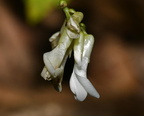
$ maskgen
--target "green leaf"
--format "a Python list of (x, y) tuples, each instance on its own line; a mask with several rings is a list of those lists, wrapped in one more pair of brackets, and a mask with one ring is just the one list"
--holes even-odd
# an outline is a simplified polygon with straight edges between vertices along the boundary
[(42, 20), (45, 16), (47, 14), (53, 9), (57, 7), (59, 2), (59, 0), (24, 0), (25, 5), (26, 15), (28, 22), (32, 23), (30, 24), (35, 24)]

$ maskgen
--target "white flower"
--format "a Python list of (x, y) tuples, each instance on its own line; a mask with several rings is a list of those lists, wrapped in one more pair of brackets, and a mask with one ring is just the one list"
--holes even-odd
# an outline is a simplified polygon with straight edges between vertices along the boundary
[(70, 55), (72, 50), (71, 44), (73, 40), (74, 39), (78, 39), (80, 35), (80, 28), (79, 24), (83, 17), (83, 14), (79, 12), (77, 12), (70, 16), (68, 20), (65, 21), (60, 31), (52, 35), (49, 40), (51, 42), (53, 50), (49, 52), (44, 53), (43, 58), (44, 63), (45, 65), (42, 71), (41, 76), (46, 80), (51, 80), (56, 90), (60, 92), (62, 89), (61, 83), (62, 81), (63, 76), (64, 68), (68, 55)]
[(94, 97), (99, 98), (100, 96), (96, 89), (94, 88), (92, 84), (87, 78), (87, 67), (89, 62), (90, 56), (92, 49), (94, 41), (94, 39), (92, 35), (85, 34), (81, 34), (81, 38), (80, 36), (79, 42), (77, 41), (79, 40), (74, 40), (78, 42), (78, 43), (81, 42), (79, 43), (84, 45), (75, 44), (74, 47), (74, 51), (75, 63), (74, 67), (73, 72), (70, 79), (70, 86), (71, 90), (75, 95), (75, 99), (80, 100), (78, 101), (82, 101), (86, 98), (87, 94), (89, 94)]
[(74, 69), (72, 75), (70, 79), (70, 87), (71, 91), (75, 94), (75, 99), (76, 99), (80, 101), (86, 100), (84, 99), (87, 97), (87, 93), (94, 97), (99, 98), (100, 96), (96, 89), (94, 88), (91, 82), (87, 79), (86, 72), (84, 70), (78, 69), (78, 67), (75, 63)]
[(76, 12), (67, 8), (63, 8), (66, 15), (67, 19), (64, 23), (60, 31), (52, 35), (49, 40), (51, 43), (53, 49), (49, 52), (44, 53), (43, 58), (44, 63), (45, 65), (41, 73), (41, 75), (45, 80), (52, 81), (52, 83), (55, 89), (60, 92), (62, 91), (62, 84), (64, 69), (66, 61), (69, 55), (70, 57), (73, 49), (74, 51), (74, 58), (75, 62), (73, 71), (70, 80), (70, 87), (71, 91), (75, 94), (75, 99), (82, 101), (86, 98), (88, 94), (94, 97), (98, 98), (100, 97), (97, 91), (92, 84), (87, 78), (87, 67), (90, 60), (90, 57), (94, 42), (94, 38), (92, 35), (88, 34), (84, 31), (84, 26), (81, 22), (83, 18), (83, 14), (80, 12)]

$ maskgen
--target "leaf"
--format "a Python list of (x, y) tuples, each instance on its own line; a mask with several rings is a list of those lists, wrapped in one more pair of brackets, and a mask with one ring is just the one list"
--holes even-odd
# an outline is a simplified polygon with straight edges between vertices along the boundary
[(35, 24), (42, 20), (45, 16), (46, 14), (50, 12), (50, 11), (58, 6), (59, 0), (24, 0), (25, 5), (26, 15), (28, 22), (32, 24)]

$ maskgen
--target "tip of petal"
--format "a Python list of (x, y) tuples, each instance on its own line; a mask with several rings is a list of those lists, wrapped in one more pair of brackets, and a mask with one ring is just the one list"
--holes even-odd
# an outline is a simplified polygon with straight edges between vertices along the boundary
[(78, 80), (87, 92), (92, 96), (98, 98), (100, 98), (100, 95), (99, 94), (90, 81), (86, 78), (82, 77), (78, 75), (77, 74), (77, 78)]
[(81, 102), (83, 102), (85, 100), (86, 96), (81, 97), (77, 97), (76, 95), (74, 96), (75, 100), (77, 100)]
[(79, 82), (76, 77), (75, 73), (73, 72), (71, 77), (70, 80), (70, 87), (71, 91), (75, 94), (74, 98), (79, 101), (84, 101), (87, 96), (87, 92), (86, 91), (83, 87)]
[(41, 73), (41, 75), (45, 80), (49, 80), (48, 79), (50, 76), (49, 72), (47, 71), (46, 67), (44, 67)]
[(62, 77), (58, 78), (57, 76), (57, 78), (53, 78), (51, 82), (52, 82), (52, 84), (56, 91), (61, 92), (62, 90), (62, 86), (61, 81), (62, 83)]
[(92, 97), (100, 98), (100, 96), (98, 92), (97, 91), (91, 95), (94, 96)]
[(55, 90), (59, 92), (62, 92), (62, 85), (60, 84), (56, 85), (54, 85)]

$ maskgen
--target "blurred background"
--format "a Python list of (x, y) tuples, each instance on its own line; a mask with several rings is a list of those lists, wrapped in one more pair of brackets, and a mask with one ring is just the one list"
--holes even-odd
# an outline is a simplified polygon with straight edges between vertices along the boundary
[(63, 83), (63, 89), (62, 93), (56, 92), (52, 86), (51, 82), (45, 81), (40, 75), (42, 69), (44, 65), (43, 62), (43, 53), (50, 51), (51, 47), (48, 38), (55, 32), (59, 31), (65, 17), (61, 9), (57, 8), (59, 0), (0, 0), (0, 116), (140, 116), (144, 115), (144, 39), (144, 1), (140, 0), (85, 0), (68, 0), (69, 7), (73, 8), (78, 11), (82, 11), (85, 16), (83, 21), (87, 27), (87, 32), (93, 34), (95, 37), (95, 43), (91, 58), (91, 61), (88, 68), (88, 77), (100, 94), (102, 98), (98, 99), (88, 96), (84, 102), (75, 101), (72, 93), (69, 88), (69, 81), (73, 66), (73, 60), (69, 59), (66, 66)]

